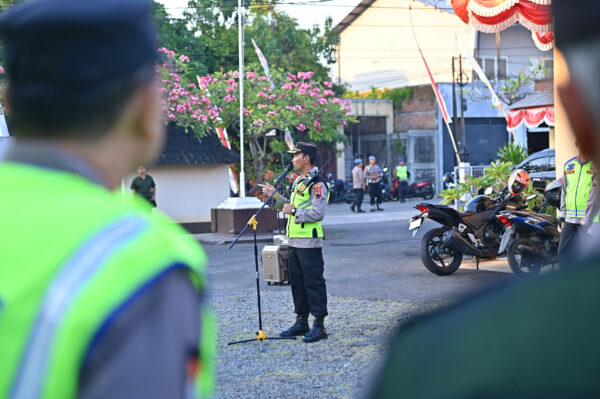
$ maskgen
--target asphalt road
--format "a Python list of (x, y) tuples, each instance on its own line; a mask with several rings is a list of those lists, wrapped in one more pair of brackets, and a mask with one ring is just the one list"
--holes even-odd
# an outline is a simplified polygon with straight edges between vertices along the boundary
[[(501, 281), (514, 278), (504, 260), (482, 262), (478, 271), (473, 262), (467, 258), (459, 270), (450, 276), (439, 277), (429, 272), (422, 264), (419, 257), (419, 243), (424, 231), (436, 227), (436, 223), (426, 220), (415, 239), (407, 229), (409, 217), (417, 213), (413, 206), (420, 201), (412, 201), (401, 205), (397, 202), (385, 203), (383, 212), (352, 214), (345, 204), (329, 205), (324, 225), (325, 241), (324, 251), (325, 271), (329, 295), (352, 297), (363, 299), (381, 299), (427, 303), (443, 300), (453, 300), (478, 290), (485, 289)], [(204, 246), (210, 261), (209, 276), (214, 294), (229, 293), (254, 288), (255, 282), (253, 244), (239, 244), (230, 250), (224, 245)], [(288, 286), (268, 286), (261, 278), (261, 290), (289, 290)], [(259, 257), (262, 247), (266, 244), (259, 244)]]

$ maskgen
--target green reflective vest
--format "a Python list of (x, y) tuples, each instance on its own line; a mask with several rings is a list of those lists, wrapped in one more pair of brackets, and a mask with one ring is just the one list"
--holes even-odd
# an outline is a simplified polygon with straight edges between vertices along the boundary
[[(321, 222), (317, 222), (295, 223), (295, 216), (290, 214), (288, 220), (286, 231), (287, 238), (323, 238), (323, 233)], [(312, 209), (312, 201), (310, 191), (316, 183), (325, 185), (325, 183), (320, 180), (309, 184), (306, 179), (301, 176), (295, 181), (290, 201), (294, 208), (308, 210)], [(328, 199), (329, 197), (329, 190), (328, 192)]]
[(408, 180), (408, 171), (406, 166), (404, 165), (400, 166), (399, 164), (396, 168), (396, 174), (398, 179), (401, 180)]
[(588, 162), (582, 165), (578, 162), (577, 158), (573, 158), (565, 163), (564, 170), (564, 176), (567, 180), (567, 189), (565, 195), (566, 216), (572, 218), (577, 218), (582, 219), (585, 215), (589, 194), (592, 184), (595, 171), (592, 167), (592, 162)]
[[(94, 337), (113, 316), (147, 285), (172, 268), (185, 267), (199, 292), (205, 289), (204, 267), (205, 255), (198, 245), (166, 217), (156, 214), (151, 217), (133, 205), (123, 205), (120, 197), (77, 175), (15, 163), (0, 164), (0, 218), (2, 225), (0, 234), (0, 398), (73, 398), (77, 396), (79, 377), (84, 357)], [(206, 310), (202, 310), (201, 373), (197, 381), (197, 393), (203, 397), (211, 393), (215, 326), (214, 319)]]

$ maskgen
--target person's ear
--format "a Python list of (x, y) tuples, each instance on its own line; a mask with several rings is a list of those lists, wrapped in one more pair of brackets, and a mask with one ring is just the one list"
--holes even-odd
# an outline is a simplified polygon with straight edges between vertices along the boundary
[(163, 146), (165, 137), (165, 126), (161, 109), (160, 94), (156, 82), (151, 82), (140, 89), (135, 97), (135, 103), (132, 110), (132, 130), (138, 141), (145, 145), (151, 158), (157, 154)]
[(594, 119), (590, 115), (586, 103), (583, 99), (578, 89), (571, 80), (569, 83), (558, 87), (558, 93), (571, 125), (574, 135), (580, 151), (583, 156), (588, 159), (595, 159), (595, 155), (600, 155), (600, 154), (594, 154), (596, 147), (596, 140)]

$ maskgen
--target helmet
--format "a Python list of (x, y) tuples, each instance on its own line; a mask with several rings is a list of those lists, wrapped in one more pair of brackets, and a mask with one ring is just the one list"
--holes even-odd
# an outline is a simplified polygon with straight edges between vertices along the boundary
[(376, 159), (375, 156), (369, 156), (369, 160), (375, 160)]
[(517, 195), (522, 193), (528, 185), (530, 181), (529, 174), (525, 170), (521, 169), (517, 169), (512, 173), (508, 182), (508, 186), (511, 194), (513, 195)]
[(354, 160), (354, 164), (357, 165), (363, 162), (361, 158), (358, 158)]
[(401, 156), (398, 160), (398, 162), (404, 162), (404, 158), (402, 157)]

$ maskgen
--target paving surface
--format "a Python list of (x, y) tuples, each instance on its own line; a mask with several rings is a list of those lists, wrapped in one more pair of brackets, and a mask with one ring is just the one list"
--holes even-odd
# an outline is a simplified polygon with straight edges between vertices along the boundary
[[(409, 218), (418, 212), (414, 208), (418, 201), (404, 203), (384, 203), (384, 212), (352, 214), (346, 204), (329, 205), (324, 225), (325, 239), (324, 254), (330, 313), (325, 323), (331, 336), (328, 340), (313, 344), (273, 341), (267, 343), (265, 352), (259, 353), (257, 343), (228, 346), (229, 341), (252, 338), (257, 326), (256, 297), (253, 246), (242, 242), (230, 250), (224, 245), (204, 246), (210, 261), (209, 276), (211, 280), (214, 302), (220, 322), (220, 335), (218, 363), (219, 398), (230, 398), (256, 396), (269, 397), (321, 397), (344, 398), (355, 397), (361, 390), (385, 349), (385, 342), (398, 323), (419, 312), (445, 306), (468, 294), (514, 278), (504, 259), (480, 263), (480, 270), (475, 270), (475, 263), (466, 259), (458, 271), (451, 276), (439, 277), (426, 270), (419, 258), (419, 243), (424, 231), (436, 227), (435, 223), (426, 220), (416, 238), (407, 230)], [(269, 286), (261, 280), (263, 315), (263, 328), (269, 336), (275, 336), (292, 322), (294, 317), (290, 289), (286, 286)]]

